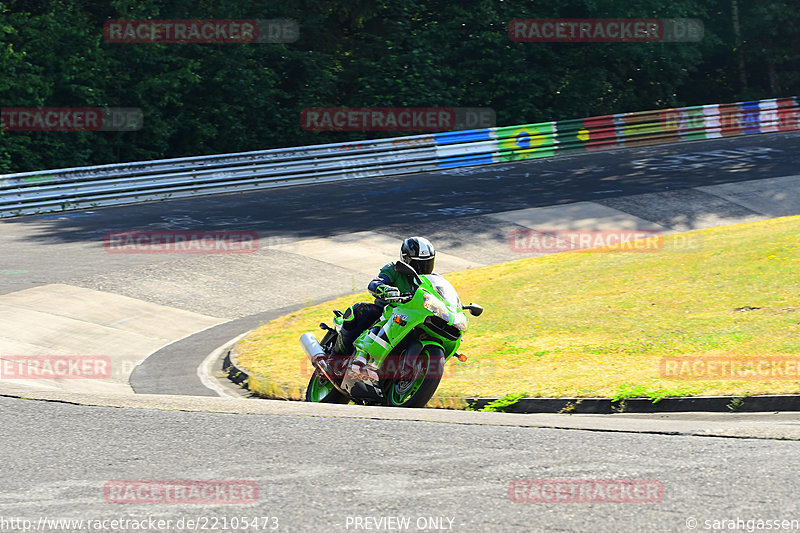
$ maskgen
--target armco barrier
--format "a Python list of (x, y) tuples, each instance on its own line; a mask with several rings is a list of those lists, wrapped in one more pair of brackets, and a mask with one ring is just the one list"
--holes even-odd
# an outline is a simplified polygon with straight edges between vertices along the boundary
[(708, 139), (769, 132), (800, 130), (800, 110), (796, 97), (732, 104), (719, 104), (620, 114), (478, 130), (471, 132), (459, 132), (436, 135), (439, 168), (445, 168), (547, 157), (560, 154), (667, 143), (688, 140)]
[(270, 150), (0, 175), (0, 218), (21, 215), (260, 189), (290, 185), (424, 172), (433, 170), (514, 161), (587, 151), (772, 132), (800, 130), (800, 108), (796, 97), (730, 104), (718, 104), (629, 113), (514, 126)]

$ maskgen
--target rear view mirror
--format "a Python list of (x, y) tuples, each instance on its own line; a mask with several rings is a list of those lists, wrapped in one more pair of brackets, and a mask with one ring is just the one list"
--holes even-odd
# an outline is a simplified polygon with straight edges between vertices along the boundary
[(462, 307), (467, 310), (474, 316), (480, 316), (483, 312), (484, 311), (483, 307), (479, 305), (474, 303), (471, 303), (467, 305)]
[(395, 271), (400, 274), (408, 276), (412, 276), (418, 284), (421, 284), (421, 280), (418, 275), (414, 268), (408, 264), (402, 261), (396, 261), (394, 265)]
[(416, 270), (408, 264), (402, 261), (396, 261), (394, 267), (397, 272), (401, 274), (409, 276), (416, 275)]

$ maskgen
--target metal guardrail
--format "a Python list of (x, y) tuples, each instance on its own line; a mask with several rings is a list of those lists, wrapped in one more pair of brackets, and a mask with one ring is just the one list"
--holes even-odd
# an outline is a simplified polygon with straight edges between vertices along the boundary
[(800, 107), (796, 97), (729, 104), (718, 104), (619, 114), (471, 131), (437, 134), (439, 167), (444, 168), (514, 161), (570, 153), (659, 144), (689, 140), (712, 139), (750, 134), (800, 130)]
[(558, 154), (762, 133), (800, 130), (800, 108), (796, 97), (730, 104), (720, 104), (620, 114), (552, 122), (443, 133), (208, 156), (203, 156), (0, 175), (0, 218), (5, 217), (262, 189), (282, 186), (422, 172), (465, 166), (473, 166), (551, 156)]

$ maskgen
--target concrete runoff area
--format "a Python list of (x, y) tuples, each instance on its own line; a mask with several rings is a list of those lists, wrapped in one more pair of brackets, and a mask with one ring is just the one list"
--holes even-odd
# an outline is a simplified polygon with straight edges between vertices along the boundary
[(509, 246), (521, 253), (542, 253), (590, 248), (603, 244), (615, 244), (666, 233), (665, 228), (648, 220), (631, 215), (622, 211), (593, 202), (578, 202), (578, 203), (555, 206), (538, 207), (488, 215), (489, 218), (515, 224), (532, 231), (516, 231), (509, 239)]
[[(402, 240), (378, 232), (365, 231), (325, 238), (317, 238), (276, 245), (276, 249), (301, 255), (374, 276), (380, 267), (399, 258)], [(442, 251), (436, 250), (436, 272), (444, 273), (484, 266), (483, 264), (457, 257)]]
[(800, 214), (800, 175), (771, 178), (741, 182), (697, 187), (697, 190), (719, 197), (725, 200), (739, 205), (770, 218), (789, 216)]
[[(51, 284), (0, 296), (0, 369), (0, 391), (13, 384), (30, 388), (43, 388), (85, 393), (132, 392), (128, 380), (132, 369), (152, 352), (165, 345), (203, 329), (221, 323), (221, 319), (163, 306), (123, 296), (59, 284)], [(80, 357), (80, 369), (66, 367), (64, 361)], [(75, 378), (75, 369), (79, 375), (92, 377)]]
[(665, 227), (646, 219), (638, 217), (617, 209), (594, 202), (577, 202), (579, 203), (525, 209), (487, 215), (495, 219), (513, 223), (530, 229), (545, 230), (551, 229), (562, 230), (630, 230), (640, 229), (661, 230)]
[(656, 193), (651, 193), (628, 197), (611, 198), (599, 201), (604, 205), (647, 219), (667, 228), (672, 232), (681, 232), (762, 220), (770, 217), (714, 195), (697, 189), (688, 189)]

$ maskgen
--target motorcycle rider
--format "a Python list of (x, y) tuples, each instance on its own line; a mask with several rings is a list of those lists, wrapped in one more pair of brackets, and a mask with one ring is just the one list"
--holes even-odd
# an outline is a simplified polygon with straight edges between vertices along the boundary
[[(382, 267), (379, 273), (368, 285), (368, 290), (375, 298), (374, 303), (360, 302), (351, 306), (344, 312), (342, 331), (337, 342), (336, 353), (343, 355), (348, 355), (352, 352), (355, 339), (381, 316), (387, 303), (386, 299), (413, 292), (415, 288), (413, 278), (399, 273), (395, 269), (395, 262), (390, 262)], [(402, 242), (401, 249), (401, 260), (413, 267), (418, 274), (433, 274), (435, 259), (435, 249), (430, 241), (422, 237), (409, 237)]]

